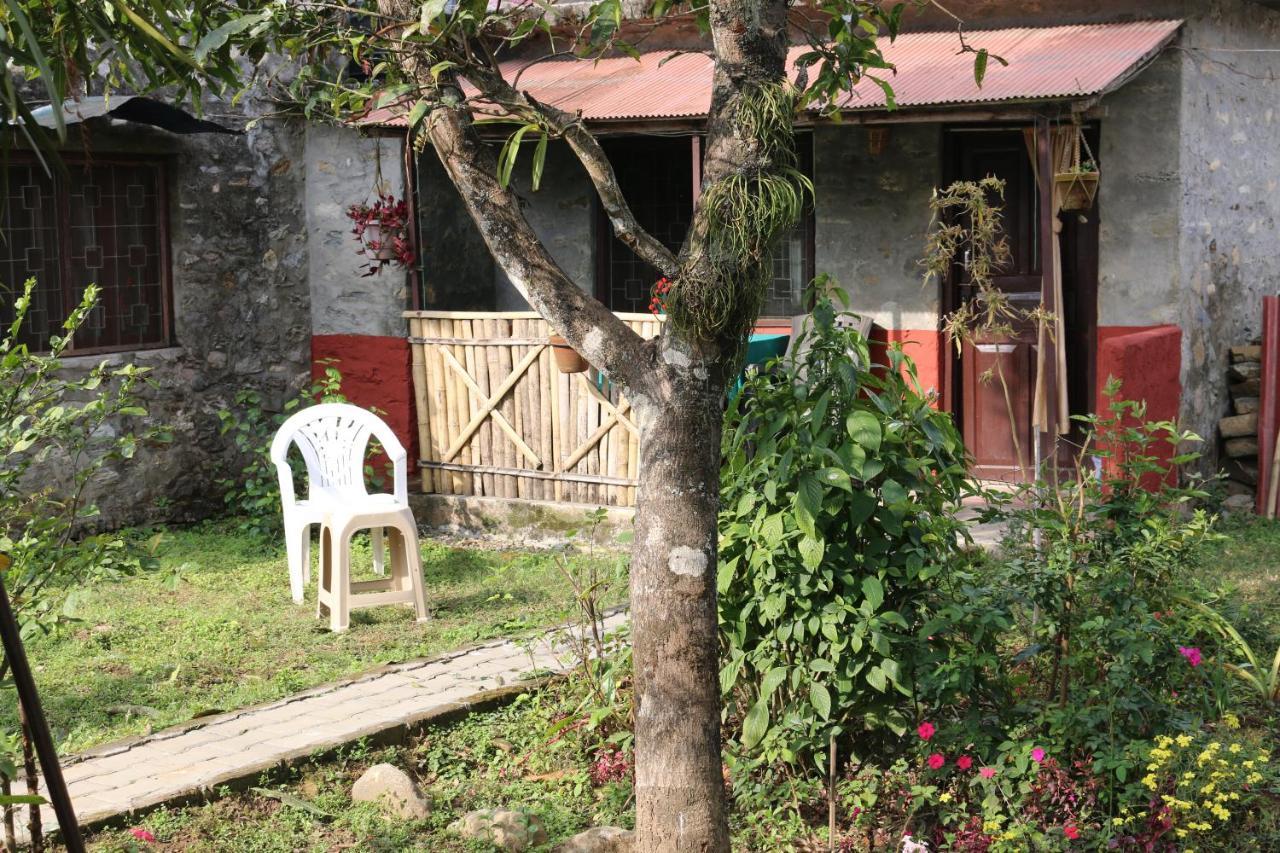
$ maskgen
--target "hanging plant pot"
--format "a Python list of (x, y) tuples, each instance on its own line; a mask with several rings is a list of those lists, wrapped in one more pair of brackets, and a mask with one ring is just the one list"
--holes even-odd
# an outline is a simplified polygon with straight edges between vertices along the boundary
[(384, 238), (382, 225), (375, 223), (365, 225), (362, 237), (367, 255), (376, 260), (393, 260), (398, 256), (391, 240)]
[(1100, 172), (1094, 171), (1080, 171), (1060, 172), (1055, 175), (1055, 183), (1062, 200), (1062, 209), (1068, 211), (1086, 211), (1093, 207), (1097, 194)]
[(551, 335), (548, 342), (552, 348), (557, 368), (561, 373), (570, 374), (585, 372), (590, 366), (586, 359), (570, 346), (563, 336)]

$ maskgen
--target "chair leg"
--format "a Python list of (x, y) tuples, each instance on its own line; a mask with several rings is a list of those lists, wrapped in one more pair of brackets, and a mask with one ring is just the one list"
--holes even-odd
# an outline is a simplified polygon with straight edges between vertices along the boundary
[(332, 612), (332, 607), (324, 602), (331, 599), (333, 587), (332, 540), (332, 530), (327, 524), (323, 524), (320, 529), (319, 542), (319, 556), (316, 617), (320, 618), (326, 615), (326, 610)]
[(424, 583), (418, 538), (411, 522), (406, 528), (396, 529), (399, 548), (396, 549), (402, 561), (400, 578), (403, 582), (407, 582), (413, 593), (413, 603), (417, 622), (424, 622), (430, 619), (425, 602)]
[(284, 531), (287, 561), (292, 599), (296, 603), (302, 603), (304, 596), (304, 562), (307, 558), (302, 546), (303, 537), (309, 537), (309, 527), (305, 525), (287, 524)]
[(301, 534), (301, 553), (303, 588), (311, 582), (311, 524), (303, 526)]
[(334, 633), (345, 632), (349, 626), (350, 586), (350, 555), (351, 531), (342, 529), (331, 544), (335, 552), (331, 561), (335, 568), (333, 579), (333, 604), (330, 608), (330, 628)]
[(384, 532), (382, 527), (374, 527), (371, 531), (371, 544), (373, 567), (374, 573), (381, 576), (386, 574), (385, 560), (386, 550), (384, 543)]

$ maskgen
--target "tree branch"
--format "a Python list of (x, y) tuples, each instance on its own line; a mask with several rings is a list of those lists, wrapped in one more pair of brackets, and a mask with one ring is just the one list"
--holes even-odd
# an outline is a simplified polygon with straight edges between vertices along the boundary
[(544, 319), (593, 365), (632, 394), (652, 394), (652, 351), (641, 337), (602, 304), (579, 288), (556, 263), (522, 214), (517, 196), (499, 182), (496, 158), (491, 148), (480, 139), (460, 90), (442, 77), (444, 103), (431, 111), (424, 123), (426, 133), (496, 261)]
[(593, 184), (618, 239), (645, 261), (669, 278), (677, 278), (679, 265), (675, 254), (643, 228), (638, 222), (624, 197), (612, 166), (597, 139), (585, 128), (580, 117), (536, 100), (526, 92), (521, 92), (507, 82), (498, 69), (493, 67), (469, 66), (460, 70), (463, 76), (482, 93), (485, 98), (512, 112), (535, 118), (552, 132), (564, 138), (583, 166)]

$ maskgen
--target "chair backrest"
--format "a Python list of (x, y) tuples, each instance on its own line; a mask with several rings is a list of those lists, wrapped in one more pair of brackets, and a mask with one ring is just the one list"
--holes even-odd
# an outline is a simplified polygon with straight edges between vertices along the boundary
[[(270, 454), (280, 476), (283, 496), (287, 499), (292, 497), (292, 474), (288, 467), (287, 456), (291, 443), (298, 446), (306, 465), (310, 491), (319, 488), (341, 494), (365, 494), (364, 464), (369, 438), (376, 438), (396, 467), (396, 491), (399, 498), (404, 471), (406, 452), (390, 427), (370, 411), (350, 404), (328, 403), (308, 407), (291, 416), (282, 424), (273, 441)], [(285, 482), (287, 477), (290, 485), (286, 491)]]

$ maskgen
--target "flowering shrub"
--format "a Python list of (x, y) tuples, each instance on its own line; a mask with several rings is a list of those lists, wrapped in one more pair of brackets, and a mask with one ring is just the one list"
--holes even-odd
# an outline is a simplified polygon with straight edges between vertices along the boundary
[(666, 278), (662, 276), (654, 286), (649, 306), (649, 311), (656, 316), (661, 316), (666, 313), (667, 308), (666, 297), (671, 292), (672, 283)]
[(605, 748), (598, 751), (590, 767), (589, 773), (593, 784), (599, 786), (626, 779), (631, 774), (632, 765), (627, 753), (620, 749)]
[(1269, 750), (1260, 747), (1253, 738), (1241, 736), (1238, 717), (1227, 715), (1216, 730), (1159, 736), (1147, 754), (1146, 773), (1140, 782), (1145, 808), (1124, 808), (1112, 822), (1117, 849), (1150, 850), (1157, 841), (1172, 842), (1180, 850), (1203, 844), (1210, 849), (1257, 849), (1247, 842), (1252, 832), (1251, 823), (1267, 792), (1275, 787), (1277, 778)]
[(410, 239), (411, 212), (406, 202), (393, 196), (381, 194), (373, 204), (364, 203), (351, 205), (347, 210), (347, 216), (354, 224), (353, 233), (361, 246), (360, 252), (372, 261), (363, 275), (372, 276), (381, 271), (382, 267), (393, 261), (400, 267), (410, 267), (416, 259)]

